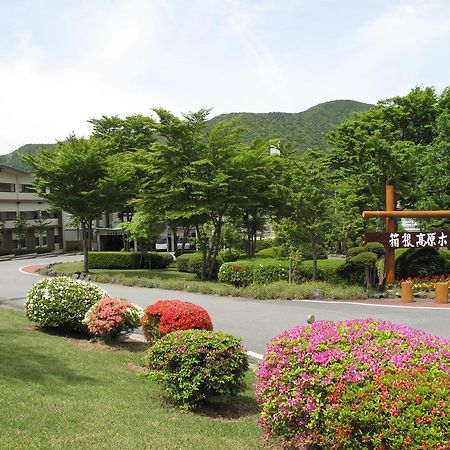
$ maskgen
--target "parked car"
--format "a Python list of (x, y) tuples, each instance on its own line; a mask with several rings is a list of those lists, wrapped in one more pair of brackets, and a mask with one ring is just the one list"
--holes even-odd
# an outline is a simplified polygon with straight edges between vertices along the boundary
[[(168, 238), (164, 237), (159, 239), (156, 242), (156, 250), (159, 251), (167, 251), (167, 239)], [(182, 244), (183, 240), (181, 236), (177, 236), (177, 249), (182, 249)], [(188, 240), (185, 244), (185, 250), (190, 250), (191, 246)]]

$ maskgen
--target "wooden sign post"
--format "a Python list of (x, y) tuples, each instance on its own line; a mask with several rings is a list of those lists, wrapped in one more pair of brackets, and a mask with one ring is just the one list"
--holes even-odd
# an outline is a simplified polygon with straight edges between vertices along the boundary
[(401, 248), (448, 247), (449, 233), (442, 231), (438, 231), (419, 233), (397, 233), (397, 220), (400, 218), (450, 218), (450, 210), (426, 211), (410, 211), (406, 210), (400, 211), (395, 211), (395, 194), (393, 185), (386, 185), (386, 207), (385, 211), (364, 211), (362, 214), (364, 218), (385, 218), (385, 233), (368, 233), (365, 237), (365, 242), (381, 242), (385, 247), (386, 252), (385, 259), (385, 264), (386, 284), (393, 284), (395, 281), (395, 248)]

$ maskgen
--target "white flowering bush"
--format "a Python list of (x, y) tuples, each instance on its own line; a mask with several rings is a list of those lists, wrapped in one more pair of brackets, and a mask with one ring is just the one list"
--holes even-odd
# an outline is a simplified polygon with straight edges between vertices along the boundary
[(85, 317), (86, 312), (97, 302), (102, 298), (108, 295), (105, 291), (96, 286), (95, 284), (65, 277), (55, 277), (57, 278), (45, 279), (40, 281), (34, 285), (27, 295), (25, 305), (26, 316), (32, 321), (36, 322), (40, 327), (63, 327), (75, 330), (83, 330), (85, 327), (82, 322)]

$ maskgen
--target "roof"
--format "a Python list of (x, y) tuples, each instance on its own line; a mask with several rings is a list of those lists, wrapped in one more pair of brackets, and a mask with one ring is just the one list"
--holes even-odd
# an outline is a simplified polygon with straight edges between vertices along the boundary
[(0, 172), (3, 171), (11, 172), (20, 175), (30, 175), (30, 173), (28, 172), (23, 171), (6, 165), (0, 164)]

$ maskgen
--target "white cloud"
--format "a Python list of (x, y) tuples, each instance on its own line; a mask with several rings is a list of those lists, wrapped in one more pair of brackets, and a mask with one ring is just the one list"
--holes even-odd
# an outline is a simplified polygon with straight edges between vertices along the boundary
[[(173, 0), (118, 0), (101, 2), (75, 2), (58, 16), (59, 35), (53, 30), (28, 30), (25, 25), (14, 32), (14, 45), (0, 53), (0, 153), (6, 153), (26, 143), (50, 142), (66, 137), (69, 133), (88, 134), (90, 129), (86, 119), (113, 114), (150, 113), (150, 107), (164, 106), (178, 113), (212, 106), (214, 114), (235, 111), (298, 111), (323, 101), (339, 98), (349, 98), (370, 101), (405, 93), (417, 83), (445, 85), (445, 70), (437, 70), (426, 77), (423, 73), (439, 64), (448, 64), (442, 55), (438, 62), (429, 59), (441, 48), (446, 51), (450, 36), (450, 4), (444, 0), (399, 2), (362, 22), (357, 29), (342, 30), (346, 24), (324, 23), (323, 27), (336, 27), (337, 40), (321, 42), (320, 29), (317, 35), (308, 35), (300, 28), (280, 47), (275, 48), (266, 32), (268, 27), (276, 27), (277, 36), (284, 36), (282, 19), (272, 24), (271, 16), (279, 11), (280, 3), (275, 0), (244, 1), (232, 0)], [(301, 14), (310, 2), (291, 0), (283, 14)], [(55, 33), (40, 40), (40, 32)], [(338, 51), (339, 43), (345, 47)]]

